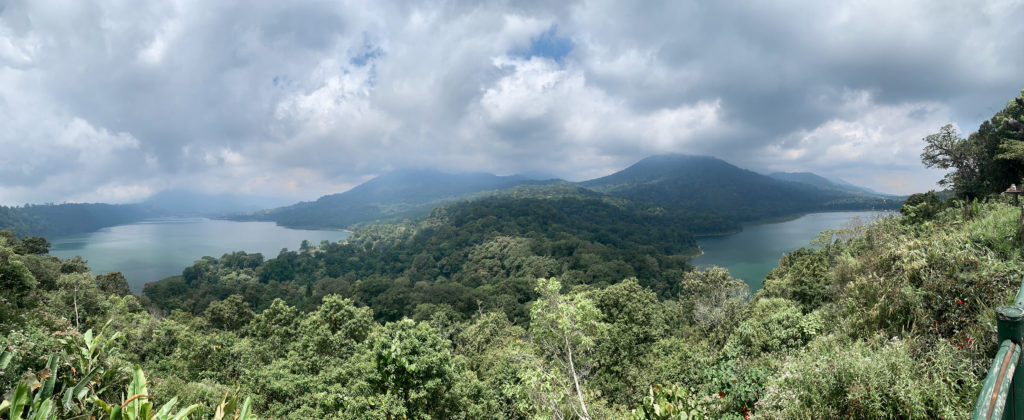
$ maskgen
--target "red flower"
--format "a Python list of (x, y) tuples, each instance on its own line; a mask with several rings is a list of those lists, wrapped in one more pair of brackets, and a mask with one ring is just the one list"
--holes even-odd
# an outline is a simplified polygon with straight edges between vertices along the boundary
[(964, 302), (960, 299), (958, 299), (957, 302), (958, 305), (962, 305), (963, 303)]

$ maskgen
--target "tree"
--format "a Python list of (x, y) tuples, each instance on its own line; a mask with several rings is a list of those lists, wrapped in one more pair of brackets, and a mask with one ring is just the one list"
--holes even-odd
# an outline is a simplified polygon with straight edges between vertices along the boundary
[(131, 295), (132, 293), (124, 276), (121, 272), (109, 272), (109, 273), (98, 275), (96, 278), (96, 282), (101, 291), (108, 294), (113, 294), (121, 296)]
[(953, 169), (953, 171), (946, 174), (939, 185), (958, 187), (962, 192), (979, 181), (978, 164), (975, 154), (967, 140), (961, 137), (959, 131), (950, 123), (940, 128), (938, 133), (931, 134), (922, 139), (926, 144), (921, 156), (922, 163), (928, 168)]
[(648, 386), (645, 369), (651, 361), (650, 354), (652, 346), (667, 332), (662, 306), (654, 292), (640, 287), (635, 277), (592, 293), (593, 299), (602, 316), (601, 320), (608, 325), (606, 337), (597, 344), (596, 355), (598, 366), (593, 382), (611, 402), (634, 406)]
[(679, 298), (685, 320), (696, 328), (708, 340), (721, 344), (733, 327), (739, 320), (740, 313), (749, 295), (749, 288), (744, 282), (732, 278), (725, 268), (713, 267), (702, 271), (695, 270), (685, 273), (680, 283)]
[(209, 256), (205, 256), (200, 259), (195, 261), (193, 265), (184, 269), (182, 275), (186, 283), (195, 287), (205, 284), (216, 283), (218, 279), (218, 270), (219, 260)]
[(247, 325), (254, 318), (254, 313), (250, 308), (248, 303), (244, 301), (242, 295), (234, 294), (223, 300), (211, 302), (204, 312), (204, 317), (216, 328), (222, 329), (230, 331), (238, 330)]
[(17, 246), (18, 252), (22, 254), (35, 254), (44, 255), (49, 253), (49, 249), (51, 245), (44, 237), (29, 236), (21, 239)]
[(299, 335), (297, 344), (302, 347), (304, 353), (319, 356), (315, 362), (324, 363), (336, 359), (346, 359), (350, 357), (355, 347), (363, 342), (370, 332), (373, 325), (372, 311), (366, 307), (356, 307), (351, 300), (337, 295), (329, 295), (324, 297), (319, 308), (300, 321), (298, 329)]
[(1002, 191), (1012, 183), (1019, 183), (1024, 174), (1024, 113), (1024, 91), (1022, 95), (1010, 101), (1005, 108), (980, 125), (977, 131), (964, 140), (952, 125), (943, 126), (939, 132), (923, 138), (926, 144), (921, 157), (922, 161), (928, 168), (953, 169), (943, 179), (940, 184), (952, 187), (957, 197), (966, 199), (980, 197)]
[(22, 261), (22, 257), (17, 254), (13, 248), (4, 245), (5, 241), (0, 238), (0, 290), (3, 296), (14, 300), (14, 304), (18, 306), (18, 301), (36, 287), (37, 283), (33, 275)]
[(376, 329), (366, 340), (368, 369), (362, 383), (355, 387), (362, 396), (346, 408), (353, 417), (389, 419), (451, 419), (484, 417), (475, 404), (482, 401), (482, 388), (472, 373), (467, 371), (464, 358), (451, 355), (451, 343), (440, 337), (437, 331), (424, 322), (416, 323), (407, 318), (397, 322), (388, 323), (382, 328)]
[(299, 315), (296, 308), (288, 305), (281, 299), (275, 299), (268, 308), (254, 317), (246, 329), (246, 334), (254, 338), (267, 353), (267, 357), (264, 361), (270, 358), (282, 357), (286, 354), (289, 344), (293, 342), (299, 320)]
[(600, 321), (601, 313), (590, 299), (581, 294), (560, 295), (561, 284), (557, 279), (542, 279), (537, 280), (537, 292), (541, 295), (531, 308), (531, 333), (540, 353), (538, 368), (539, 377), (528, 378), (538, 403), (549, 408), (553, 416), (562, 418), (569, 413), (579, 418), (588, 420), (594, 418), (587, 404), (593, 397), (586, 387), (589, 374), (596, 363), (594, 352), (597, 338), (601, 337), (606, 329), (606, 325)]
[(72, 313), (76, 328), (81, 328), (82, 319), (102, 312), (102, 306), (105, 302), (103, 295), (97, 286), (96, 280), (90, 273), (69, 273), (60, 275), (57, 282), (58, 292), (62, 299), (73, 311)]

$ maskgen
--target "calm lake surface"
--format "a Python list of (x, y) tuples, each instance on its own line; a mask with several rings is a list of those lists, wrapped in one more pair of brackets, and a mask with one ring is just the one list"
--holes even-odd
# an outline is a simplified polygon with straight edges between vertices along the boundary
[(50, 239), (52, 245), (50, 254), (62, 258), (80, 256), (88, 261), (94, 275), (114, 271), (123, 272), (133, 292), (140, 293), (144, 284), (171, 276), (181, 274), (182, 270), (204, 256), (219, 257), (226, 253), (241, 251), (249, 253), (262, 253), (266, 259), (276, 257), (282, 248), (296, 250), (304, 239), (317, 244), (324, 239), (334, 242), (346, 238), (350, 232), (340, 231), (299, 230), (280, 227), (271, 222), (239, 222), (198, 218), (153, 220), (106, 228), (94, 232)]
[(833, 212), (808, 214), (790, 221), (745, 226), (741, 232), (725, 236), (698, 238), (697, 242), (704, 254), (689, 261), (700, 269), (714, 265), (728, 269), (732, 277), (744, 280), (753, 292), (761, 288), (764, 278), (772, 269), (776, 268), (782, 255), (802, 247), (808, 247), (811, 241), (822, 231), (841, 228), (855, 218), (859, 218), (867, 222), (890, 212), (863, 211), (859, 212)]

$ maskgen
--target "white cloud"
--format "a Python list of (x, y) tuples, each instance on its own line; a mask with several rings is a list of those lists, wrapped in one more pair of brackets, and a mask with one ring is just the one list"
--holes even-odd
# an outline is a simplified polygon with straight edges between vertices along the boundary
[[(54, 3), (11, 0), (0, 11), (0, 121), (0, 203), (83, 199), (131, 201), (166, 188), (200, 188), (207, 192), (243, 190), (307, 200), (345, 188), (401, 165), (508, 173), (540, 170), (576, 180), (606, 174), (652, 153), (678, 152), (716, 155), (746, 167), (814, 171), (894, 191), (926, 190), (939, 176), (918, 164), (919, 138), (954, 120), (969, 132), (1019, 91), (1024, 62), (1022, 1), (989, 2), (985, 5), (873, 1), (839, 4), (805, 1), (750, 3), (667, 1), (637, 5), (618, 2), (465, 2), (386, 4), (358, 2), (267, 3), (183, 0), (145, 6), (114, 1)], [(530, 45), (546, 32), (568, 40), (574, 48), (555, 61)]]
[(913, 193), (933, 185), (942, 176), (933, 171), (923, 171), (919, 156), (922, 148), (922, 138), (948, 122), (950, 111), (947, 105), (933, 102), (904, 103), (896, 105), (878, 104), (867, 91), (844, 92), (841, 106), (842, 114), (821, 124), (813, 129), (794, 132), (786, 141), (771, 144), (764, 147), (766, 168), (787, 171), (813, 168), (825, 175), (840, 177), (856, 183), (892, 193)]

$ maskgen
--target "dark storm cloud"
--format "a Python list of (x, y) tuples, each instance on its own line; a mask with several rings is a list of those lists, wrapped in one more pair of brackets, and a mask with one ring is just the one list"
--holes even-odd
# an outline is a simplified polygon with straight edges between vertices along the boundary
[(919, 165), (920, 138), (951, 121), (968, 133), (1024, 87), (1023, 8), (1018, 1), (977, 4), (940, 2), (566, 2), (467, 2), (370, 4), (357, 2), (173, 2), (139, 7), (127, 2), (0, 2), (0, 118), (6, 122), (0, 141), (0, 203), (78, 200), (131, 201), (168, 188), (254, 192), (306, 199), (342, 190), (377, 174), (397, 167), (432, 167), (451, 171), (546, 172), (576, 180), (603, 175), (652, 153), (683, 152), (716, 155), (743, 166), (768, 170), (810, 170), (887, 191), (909, 192), (929, 188), (940, 175)]

